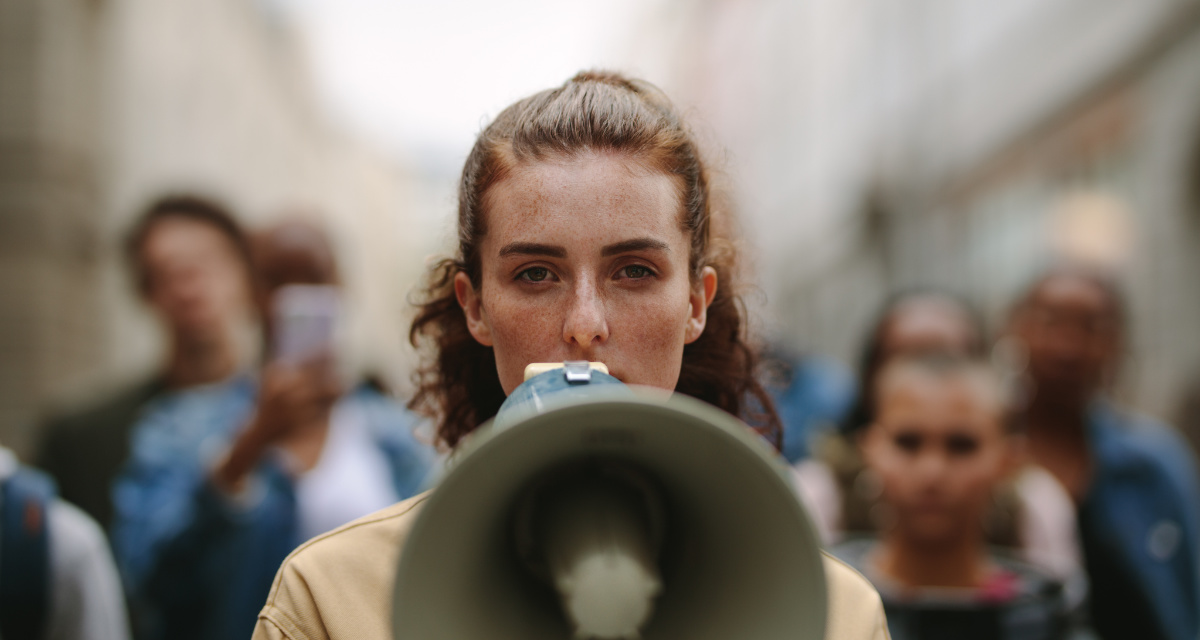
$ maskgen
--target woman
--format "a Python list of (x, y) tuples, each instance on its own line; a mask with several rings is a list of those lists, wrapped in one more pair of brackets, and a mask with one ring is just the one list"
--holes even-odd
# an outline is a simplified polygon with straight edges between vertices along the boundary
[(937, 356), (933, 358), (900, 357), (883, 366), (874, 390), (875, 419), (862, 428), (858, 441), (865, 463), (880, 482), (879, 510), (886, 516), (877, 538), (845, 542), (833, 551), (869, 578), (883, 596), (892, 638), (992, 637), (1003, 638), (1056, 638), (1069, 625), (1069, 608), (1060, 588), (1039, 570), (991, 550), (982, 524), (1004, 479), (1020, 468), (1023, 441), (1010, 418), (1010, 408), (999, 378), (982, 362)]
[[(608, 73), (583, 72), (559, 88), (540, 92), (509, 107), (481, 133), (465, 164), (459, 190), (459, 255), (433, 269), (425, 302), (412, 328), (412, 341), (433, 349), (412, 405), (436, 416), (439, 440), (452, 448), (497, 411), (507, 394), (520, 384), (526, 364), (568, 360), (603, 361), (622, 382), (671, 389), (697, 397), (758, 425), (769, 436), (779, 429), (765, 393), (752, 376), (756, 356), (744, 340), (744, 313), (732, 284), (735, 251), (715, 238), (714, 203), (698, 148), (665, 96), (649, 84)], [(285, 562), (260, 617), (255, 638), (390, 638), (391, 589), (400, 548), (424, 498), (416, 497), (306, 543)], [(886, 637), (879, 597), (861, 577), (829, 558), (825, 562), (830, 595), (830, 638)], [(753, 407), (766, 407), (765, 415), (748, 415)]]

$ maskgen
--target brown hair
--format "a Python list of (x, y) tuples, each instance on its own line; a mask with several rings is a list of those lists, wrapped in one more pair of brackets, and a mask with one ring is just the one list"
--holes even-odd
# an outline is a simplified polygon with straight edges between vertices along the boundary
[(151, 283), (142, 252), (147, 239), (157, 224), (168, 219), (184, 219), (207, 224), (225, 236), (243, 268), (249, 283), (252, 273), (250, 245), (247, 235), (234, 216), (224, 207), (214, 201), (188, 194), (175, 194), (161, 197), (146, 207), (126, 235), (124, 251), (141, 295), (147, 295)]
[(728, 239), (715, 232), (720, 212), (710, 191), (710, 176), (702, 160), (699, 147), (664, 94), (651, 84), (610, 72), (590, 71), (578, 74), (562, 86), (537, 93), (506, 108), (479, 136), (465, 163), (459, 187), (457, 257), (443, 260), (431, 269), (409, 337), (414, 346), (431, 348), (415, 377), (418, 391), (408, 406), (438, 419), (437, 437), (450, 447), (496, 413), (505, 398), (492, 349), (477, 343), (468, 331), (465, 315), (456, 298), (453, 281), (458, 272), (466, 273), (476, 288), (481, 284), (480, 243), (485, 234), (488, 191), (519, 164), (592, 151), (625, 153), (675, 178), (680, 188), (683, 226), (691, 238), (689, 266), (694, 280), (707, 265), (715, 268), (720, 285), (707, 313), (707, 325), (700, 338), (684, 347), (682, 367), (676, 390), (705, 401), (744, 419), (779, 446), (780, 425), (771, 400), (755, 376), (758, 356), (746, 340), (746, 311), (736, 284), (736, 253)]

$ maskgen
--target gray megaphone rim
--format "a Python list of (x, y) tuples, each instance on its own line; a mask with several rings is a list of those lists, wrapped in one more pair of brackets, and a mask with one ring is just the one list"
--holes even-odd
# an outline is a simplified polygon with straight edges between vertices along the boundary
[[(455, 453), (436, 487), (426, 499), (401, 551), (393, 597), (393, 612), (404, 610), (405, 584), (416, 549), (421, 549), (427, 538), (438, 535), (436, 520), (439, 513), (453, 503), (460, 493), (470, 493), (472, 487), (487, 482), (489, 462), (497, 453), (502, 454), (544, 429), (572, 429), (571, 416), (599, 412), (618, 412), (636, 408), (661, 412), (675, 420), (683, 420), (711, 427), (744, 453), (756, 456), (773, 479), (771, 483), (789, 499), (777, 501), (782, 505), (787, 505), (803, 533), (804, 540), (798, 541), (812, 571), (810, 578), (812, 593), (821, 601), (812, 603), (819, 619), (811, 619), (805, 629), (796, 629), (796, 637), (823, 638), (826, 621), (827, 597), (823, 564), (816, 529), (792, 485), (792, 478), (774, 450), (740, 421), (726, 413), (698, 400), (679, 394), (666, 395), (625, 386), (592, 390), (584, 399), (573, 398), (568, 394), (550, 399), (543, 407), (506, 415), (498, 426), (494, 420), (484, 423)], [(396, 614), (393, 620), (394, 638), (412, 637), (403, 629), (405, 620)], [(544, 466), (534, 468), (522, 484), (553, 464), (549, 458)], [(420, 595), (419, 585), (412, 585), (414, 594)]]

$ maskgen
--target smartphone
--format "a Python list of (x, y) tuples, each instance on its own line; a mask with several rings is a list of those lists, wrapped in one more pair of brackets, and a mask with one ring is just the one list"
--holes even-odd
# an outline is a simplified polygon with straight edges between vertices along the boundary
[(326, 285), (285, 285), (277, 291), (272, 299), (273, 328), (272, 360), (290, 363), (300, 363), (319, 355), (334, 355), (337, 331), (341, 320), (341, 303), (337, 287)]

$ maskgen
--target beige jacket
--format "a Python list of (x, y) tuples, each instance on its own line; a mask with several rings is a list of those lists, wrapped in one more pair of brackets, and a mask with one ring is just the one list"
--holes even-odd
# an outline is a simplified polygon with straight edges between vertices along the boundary
[[(310, 540), (294, 551), (281, 566), (254, 632), (254, 640), (391, 640), (392, 590), (401, 546), (412, 526), (426, 493), (399, 503)], [(888, 635), (880, 597), (863, 577), (836, 559), (826, 555), (824, 564), (828, 582), (829, 612), (826, 638), (842, 640), (886, 640)]]

